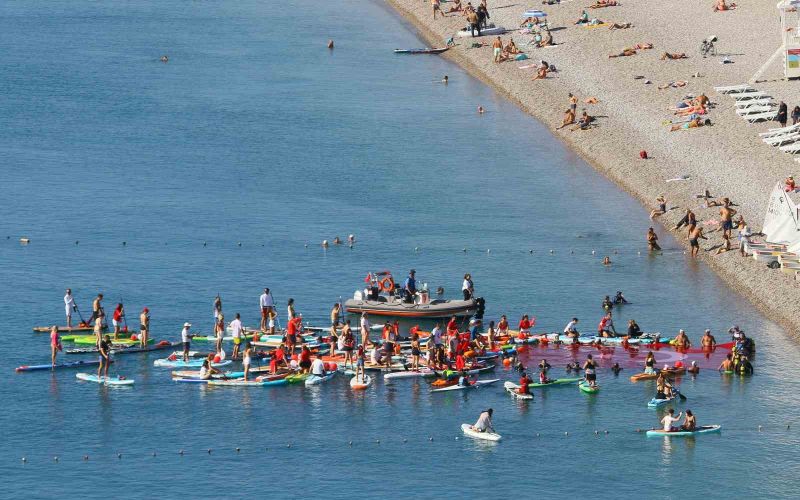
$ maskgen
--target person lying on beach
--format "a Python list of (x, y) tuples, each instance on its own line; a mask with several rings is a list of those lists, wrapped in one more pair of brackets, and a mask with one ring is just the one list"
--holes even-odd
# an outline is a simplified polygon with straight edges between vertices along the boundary
[(587, 104), (596, 104), (600, 101), (595, 97), (590, 97), (584, 100), (586, 101), (583, 101)]
[(461, 12), (463, 11), (463, 7), (461, 4), (461, 0), (455, 0), (453, 5), (450, 9), (445, 12), (447, 14), (457, 12)]
[(584, 10), (583, 9), (582, 13), (579, 18), (575, 23), (576, 25), (585, 24), (589, 23), (589, 17), (588, 13)]
[(632, 27), (632, 23), (613, 23), (609, 26), (609, 30), (627, 29)]
[(512, 38), (511, 37), (509, 41), (506, 45), (503, 50), (504, 53), (510, 55), (514, 55), (522, 53), (522, 51), (518, 49), (518, 48)]
[(527, 17), (520, 25), (521, 28), (531, 28), (538, 25), (543, 23), (544, 21), (541, 20), (537, 17)]
[(537, 70), (537, 74), (534, 76), (533, 80), (536, 80), (545, 79), (547, 76), (549, 68), (545, 65), (540, 65)]
[(689, 83), (685, 81), (674, 81), (663, 85), (658, 86), (658, 89), (677, 88), (686, 86)]
[(717, 248), (714, 254), (714, 255), (718, 255), (722, 253), (724, 253), (731, 250), (731, 244), (730, 237), (724, 234), (723, 235), (723, 239), (724, 243)]
[(587, 130), (591, 125), (594, 121), (594, 118), (589, 115), (586, 110), (583, 110), (581, 117), (576, 125), (571, 128), (570, 131), (583, 130)]
[(675, 131), (692, 129), (693, 128), (699, 128), (699, 127), (711, 125), (711, 121), (708, 119), (703, 120), (699, 117), (689, 122), (672, 126), (670, 130), (671, 132)]
[(611, 54), (607, 57), (611, 58), (624, 57), (632, 56), (637, 54), (637, 51), (631, 48), (624, 48), (623, 51), (618, 54)]
[(620, 4), (615, 0), (596, 0), (595, 3), (587, 7), (593, 9), (609, 7), (614, 6), (619, 6)]
[(660, 60), (667, 60), (682, 59), (686, 59), (689, 57), (684, 53), (672, 53), (664, 52), (661, 56)]
[(796, 185), (795, 179), (791, 175), (786, 178), (784, 182), (785, 183), (785, 187), (784, 188), (785, 192), (794, 192), (797, 190)]
[(707, 110), (704, 106), (697, 104), (684, 109), (677, 110), (674, 114), (678, 116), (703, 115), (707, 114)]
[(618, 57), (623, 57), (635, 55), (637, 52), (637, 50), (645, 50), (654, 48), (652, 43), (640, 43), (633, 46), (634, 47), (624, 48), (620, 54), (614, 55), (609, 55), (609, 58)]
[(564, 117), (560, 126), (556, 127), (556, 131), (575, 123), (575, 111), (571, 108), (565, 111)]
[(734, 3), (729, 4), (731, 5), (727, 5), (725, 0), (716, 0), (713, 10), (714, 12), (723, 11), (734, 10), (738, 6)]

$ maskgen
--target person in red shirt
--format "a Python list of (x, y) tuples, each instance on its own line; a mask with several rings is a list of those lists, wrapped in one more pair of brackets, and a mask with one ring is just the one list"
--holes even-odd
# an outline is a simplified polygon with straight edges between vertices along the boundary
[(299, 361), (299, 365), (301, 369), (301, 373), (308, 373), (311, 366), (311, 352), (307, 346), (303, 346), (300, 355)]
[(528, 376), (526, 372), (523, 372), (520, 379), (518, 392), (521, 394), (530, 394), (529, 388), (529, 384), (533, 382), (531, 380)]
[(499, 335), (507, 335), (509, 327), (509, 324), (506, 316), (502, 315), (497, 325), (497, 331)]
[(522, 316), (522, 318), (519, 323), (518, 327), (519, 327), (520, 334), (528, 334), (532, 325), (528, 315), (527, 314)]
[(450, 335), (457, 334), (458, 332), (458, 327), (457, 320), (455, 316), (453, 316), (447, 325), (447, 334)]
[(540, 369), (539, 375), (539, 379), (540, 383), (545, 384), (552, 382), (553, 381), (549, 379), (546, 374), (546, 370), (544, 369)]
[(456, 357), (455, 368), (457, 371), (463, 371), (465, 368), (466, 363), (464, 357), (460, 354), (459, 353)]
[(120, 332), (120, 326), (123, 320), (124, 314), (124, 309), (122, 303), (118, 303), (115, 309), (112, 317), (112, 321), (114, 329), (114, 340), (118, 339), (118, 336)]

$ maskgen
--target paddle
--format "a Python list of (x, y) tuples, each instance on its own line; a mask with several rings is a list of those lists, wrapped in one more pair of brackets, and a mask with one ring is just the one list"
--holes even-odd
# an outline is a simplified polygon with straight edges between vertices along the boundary
[(682, 402), (687, 400), (687, 397), (685, 396), (680, 392), (678, 388), (676, 388), (674, 392), (675, 392)]
[(73, 304), (73, 306), (76, 312), (78, 312), (79, 318), (81, 319), (81, 323), (85, 325), (87, 324), (84, 319), (77, 305), (78, 304)]

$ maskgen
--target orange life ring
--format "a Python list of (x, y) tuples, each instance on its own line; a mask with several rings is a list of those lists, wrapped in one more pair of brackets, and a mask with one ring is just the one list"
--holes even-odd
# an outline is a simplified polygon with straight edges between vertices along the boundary
[(395, 284), (391, 276), (390, 276), (383, 278), (379, 283), (380, 290), (386, 292), (390, 292), (394, 290)]

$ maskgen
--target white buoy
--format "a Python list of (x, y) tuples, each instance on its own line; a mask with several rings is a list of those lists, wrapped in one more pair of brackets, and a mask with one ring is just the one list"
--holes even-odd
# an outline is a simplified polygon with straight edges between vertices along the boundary
[(463, 248), (462, 250), (465, 254), (467, 252), (467, 248)]
[(549, 253), (552, 254), (554, 254), (554, 250), (552, 249), (550, 249)]
[(596, 251), (594, 250), (592, 250), (591, 254), (594, 255), (596, 254)]
[(491, 250), (489, 249), (486, 250), (487, 254), (491, 253)]
[(328, 240), (323, 240), (322, 245), (323, 248), (328, 248), (329, 246)]

